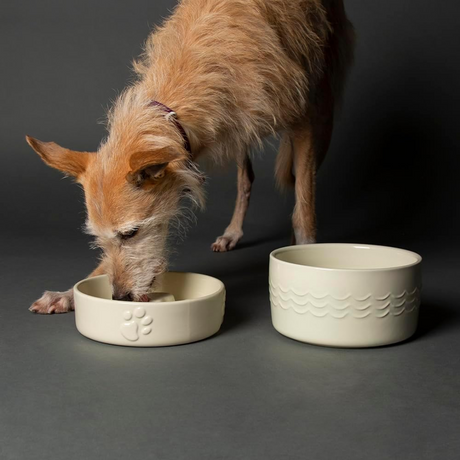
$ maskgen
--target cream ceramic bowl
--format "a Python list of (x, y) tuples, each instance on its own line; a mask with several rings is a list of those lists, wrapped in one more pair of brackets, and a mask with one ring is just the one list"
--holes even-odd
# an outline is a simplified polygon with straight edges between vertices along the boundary
[(221, 281), (206, 275), (190, 273), (168, 272), (159, 277), (155, 284), (155, 291), (166, 292), (174, 296), (175, 301), (148, 302), (133, 302), (112, 300), (111, 288), (108, 277), (104, 275), (86, 279), (76, 284), (74, 290), (76, 327), (81, 334), (91, 339), (111, 344), (138, 347), (161, 346), (184, 344), (204, 339), (216, 333), (222, 324), (225, 307), (225, 288)]
[(287, 247), (274, 250), (270, 256), (270, 272), (269, 277), (272, 320), (274, 328), (282, 334), (297, 340), (314, 344), (341, 347), (372, 347), (395, 343), (409, 338), (416, 331), (420, 301), (421, 277), (421, 258), (418, 254), (405, 250), (388, 247), (359, 244), (314, 244)]

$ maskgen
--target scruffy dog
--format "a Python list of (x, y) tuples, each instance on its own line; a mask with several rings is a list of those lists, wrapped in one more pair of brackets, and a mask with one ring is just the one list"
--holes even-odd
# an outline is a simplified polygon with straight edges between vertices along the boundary
[[(243, 234), (242, 228), (254, 178), (248, 151), (268, 134), (279, 133), (281, 138), (275, 173), (280, 186), (294, 185), (296, 200), (292, 221), (296, 244), (315, 242), (315, 174), (328, 149), (332, 133), (334, 108), (341, 96), (346, 72), (353, 55), (353, 29), (346, 16), (342, 0), (183, 0), (169, 19), (148, 37), (143, 55), (133, 64), (138, 80), (121, 94), (108, 115), (108, 136), (96, 153), (78, 152), (63, 148), (52, 142), (43, 142), (27, 136), (27, 141), (47, 164), (75, 178), (84, 187), (87, 210), (87, 229), (104, 252), (100, 264), (91, 275), (108, 274), (112, 281), (114, 299), (144, 301), (154, 278), (166, 268), (166, 242), (170, 225), (182, 216), (184, 198), (190, 198), (198, 207), (204, 204), (203, 177), (194, 162), (202, 155), (217, 161), (234, 159), (238, 166), (238, 188), (236, 206), (230, 224), (212, 246), (213, 251), (222, 252), (233, 249)], [(65, 292), (46, 292), (29, 309), (38, 313), (60, 313), (74, 310), (72, 289)]]

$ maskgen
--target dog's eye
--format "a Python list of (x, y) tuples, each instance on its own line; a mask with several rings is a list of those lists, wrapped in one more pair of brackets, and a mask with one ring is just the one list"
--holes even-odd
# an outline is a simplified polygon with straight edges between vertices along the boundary
[(129, 231), (124, 233), (120, 233), (119, 235), (122, 240), (126, 240), (131, 238), (135, 236), (138, 233), (139, 229), (137, 228), (135, 228)]

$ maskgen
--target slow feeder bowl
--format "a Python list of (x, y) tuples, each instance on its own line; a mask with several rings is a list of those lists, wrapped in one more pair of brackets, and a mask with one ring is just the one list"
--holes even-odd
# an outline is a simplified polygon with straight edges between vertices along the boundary
[(219, 330), (223, 320), (225, 305), (225, 288), (221, 281), (206, 275), (191, 273), (167, 272), (159, 277), (155, 283), (155, 292), (165, 292), (173, 295), (176, 301), (163, 301), (169, 297), (162, 296), (161, 302), (133, 302), (112, 300), (112, 292), (108, 277), (104, 275), (86, 279), (76, 284), (74, 288), (75, 312), (76, 327), (81, 334), (91, 339), (111, 344), (137, 347), (164, 346), (183, 344), (198, 341), (213, 335)]
[(405, 250), (388, 247), (358, 244), (313, 244), (280, 248), (270, 253), (270, 272), (269, 276), (272, 323), (278, 332), (293, 339), (314, 344), (339, 347), (373, 347), (395, 343), (409, 338), (416, 331), (420, 301), (421, 277), (421, 258), (418, 254)]

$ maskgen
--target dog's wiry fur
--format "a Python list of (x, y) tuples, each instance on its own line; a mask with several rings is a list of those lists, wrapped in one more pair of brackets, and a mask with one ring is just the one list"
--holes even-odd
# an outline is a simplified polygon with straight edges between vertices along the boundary
[[(315, 238), (314, 188), (316, 171), (326, 153), (332, 132), (334, 107), (340, 99), (347, 69), (352, 59), (353, 31), (344, 11), (342, 0), (182, 0), (169, 20), (148, 37), (143, 55), (133, 64), (137, 77), (135, 83), (122, 93), (108, 115), (108, 137), (96, 153), (76, 152), (28, 138), (30, 144), (48, 164), (73, 176), (84, 186), (88, 215), (87, 228), (103, 251), (101, 263), (93, 274), (106, 273), (111, 277), (115, 299), (129, 297), (137, 301), (144, 296), (155, 276), (166, 269), (166, 239), (171, 225), (180, 220), (183, 199), (188, 197), (200, 207), (204, 202), (202, 176), (193, 162), (202, 155), (220, 163), (233, 158), (238, 164), (238, 197), (233, 218), (225, 232), (213, 245), (214, 251), (225, 251), (233, 248), (243, 234), (242, 228), (254, 176), (248, 152), (270, 134), (279, 132), (282, 136), (275, 174), (280, 186), (295, 185), (296, 203), (292, 218), (296, 243), (314, 242)], [(32, 310), (41, 313), (61, 312), (72, 309), (71, 291), (60, 295), (47, 293), (31, 306)], [(162, 108), (151, 104), (155, 99), (175, 111), (190, 140), (193, 157), (185, 150), (182, 136), (174, 123), (167, 119)], [(125, 234), (140, 229), (131, 239)]]

